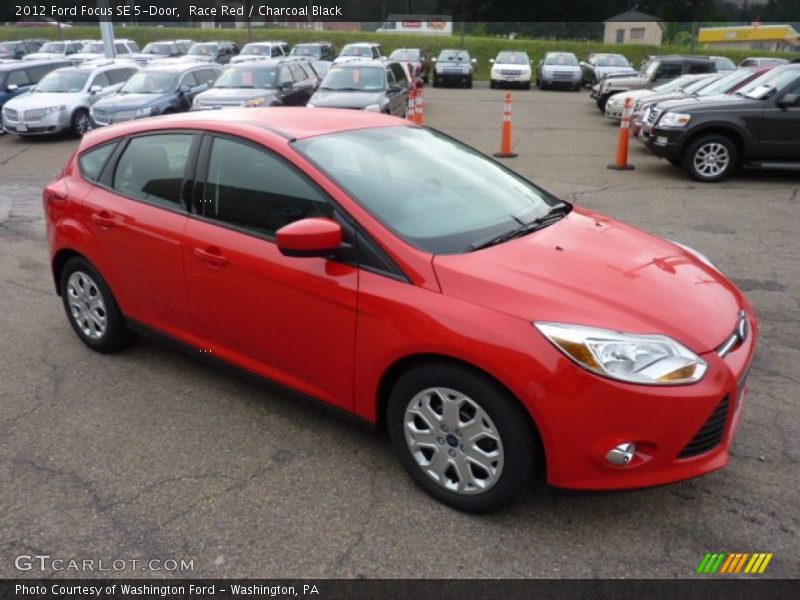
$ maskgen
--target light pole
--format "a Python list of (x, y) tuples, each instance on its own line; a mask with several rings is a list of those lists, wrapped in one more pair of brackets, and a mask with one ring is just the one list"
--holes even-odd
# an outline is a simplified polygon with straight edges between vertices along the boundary
[[(99, 19), (99, 23), (104, 49), (104, 53), (106, 57), (112, 59), (116, 57), (116, 55), (113, 25), (109, 17), (100, 16)], [(101, 14), (107, 14), (111, 12), (109, 5), (109, 0), (97, 0), (97, 6), (100, 10)]]

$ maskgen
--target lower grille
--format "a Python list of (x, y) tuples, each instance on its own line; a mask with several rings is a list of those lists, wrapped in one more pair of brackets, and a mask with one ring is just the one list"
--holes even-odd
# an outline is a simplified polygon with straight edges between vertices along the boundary
[(686, 458), (699, 455), (708, 452), (720, 444), (722, 440), (727, 420), (729, 404), (729, 399), (726, 395), (703, 426), (679, 455), (678, 458)]
[(28, 110), (24, 112), (24, 122), (33, 122), (40, 121), (46, 114), (47, 109), (43, 108), (39, 109), (34, 109)]
[(518, 76), (522, 74), (522, 70), (500, 70), (500, 74), (506, 76)]

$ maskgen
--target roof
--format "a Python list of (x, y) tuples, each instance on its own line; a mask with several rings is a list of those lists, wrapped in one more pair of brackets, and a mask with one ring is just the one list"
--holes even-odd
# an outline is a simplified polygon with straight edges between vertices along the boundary
[(410, 125), (406, 120), (374, 112), (337, 109), (294, 107), (270, 107), (266, 108), (242, 108), (189, 112), (149, 119), (130, 121), (95, 130), (85, 137), (83, 147), (95, 145), (123, 135), (129, 135), (150, 130), (155, 131), (180, 128), (213, 130), (222, 132), (243, 133), (267, 130), (288, 139), (303, 139), (321, 135), (368, 128)]
[(150, 72), (183, 72), (187, 70), (201, 68), (221, 68), (221, 65), (213, 62), (209, 63), (205, 62), (189, 61), (181, 61), (177, 60), (174, 62), (160, 61), (156, 61), (144, 67), (144, 70)]
[(71, 66), (72, 63), (67, 59), (42, 59), (40, 60), (24, 60), (26, 61), (15, 60), (7, 62), (0, 62), (0, 72), (11, 71), (20, 68), (28, 68), (36, 66), (45, 65), (62, 64), (66, 66)]
[(655, 16), (646, 14), (636, 10), (630, 10), (609, 18), (604, 21), (605, 23), (614, 22), (654, 22), (661, 23), (661, 20)]
[[(335, 64), (336, 67), (349, 68), (378, 67), (385, 67), (390, 62), (382, 60), (375, 59), (373, 60), (343, 60)], [(393, 63), (398, 61), (390, 61)]]
[(776, 25), (754, 25), (702, 28), (698, 29), (698, 43), (706, 43), (740, 41), (784, 41), (797, 42), (800, 38), (800, 34), (790, 24), (780, 24)]

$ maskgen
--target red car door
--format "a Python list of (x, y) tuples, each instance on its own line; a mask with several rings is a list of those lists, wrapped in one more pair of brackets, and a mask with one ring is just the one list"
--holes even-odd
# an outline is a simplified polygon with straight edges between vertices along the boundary
[(334, 209), (322, 192), (285, 160), (265, 148), (237, 138), (208, 135), (203, 143), (198, 171), (206, 173), (205, 182), (196, 188), (193, 214), (185, 228), (184, 265), (191, 314), (195, 333), (209, 345), (205, 350), (277, 382), (345, 409), (352, 410), (353, 366), (358, 270), (353, 266), (321, 258), (292, 258), (281, 255), (273, 240), (276, 229), (307, 216), (331, 216)]
[(191, 133), (169, 133), (139, 136), (121, 143), (98, 182), (101, 186), (92, 188), (84, 198), (81, 219), (97, 245), (97, 255), (104, 258), (101, 267), (125, 316), (179, 337), (189, 328), (188, 304), (183, 279), (181, 244), (187, 215), (181, 197), (192, 147), (200, 138)]

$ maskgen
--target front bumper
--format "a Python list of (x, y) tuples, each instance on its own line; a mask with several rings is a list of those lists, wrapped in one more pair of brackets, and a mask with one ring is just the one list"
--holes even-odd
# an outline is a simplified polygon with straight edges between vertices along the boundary
[(645, 145), (652, 153), (661, 158), (674, 159), (680, 159), (682, 153), (683, 141), (686, 137), (686, 129), (666, 128), (656, 126), (648, 129), (648, 135), (645, 141)]
[(502, 84), (521, 84), (530, 83), (531, 79), (531, 72), (515, 74), (510, 74), (493, 71), (490, 76), (492, 81)]
[(553, 74), (547, 74), (541, 73), (540, 79), (543, 84), (554, 87), (573, 87), (581, 84), (581, 77), (580, 73), (569, 77), (552, 75)]
[[(553, 377), (539, 385), (536, 391), (548, 399), (545, 408), (548, 414), (540, 421), (547, 459), (548, 481), (552, 486), (577, 489), (621, 489), (654, 486), (700, 476), (724, 467), (729, 462), (729, 451), (739, 424), (747, 391), (746, 378), (756, 347), (757, 325), (750, 308), (747, 310), (753, 331), (747, 340), (722, 359), (715, 351), (702, 354), (709, 367), (704, 379), (695, 384), (679, 386), (643, 386), (626, 384), (595, 376), (566, 359)], [(626, 466), (613, 465), (605, 458), (609, 450), (627, 441), (636, 443), (636, 454)], [(718, 438), (709, 438), (708, 424), (716, 425)]]
[(435, 78), (438, 82), (445, 83), (464, 83), (468, 82), (471, 78), (471, 74), (467, 72), (466, 73), (446, 72), (435, 72)]
[(3, 115), (3, 127), (6, 132), (24, 136), (33, 135), (45, 135), (58, 133), (70, 127), (71, 123), (71, 112), (64, 110), (59, 112), (50, 114), (40, 119), (30, 119), (23, 116), (24, 111), (18, 111), (18, 117), (15, 119), (9, 118), (5, 112)]

